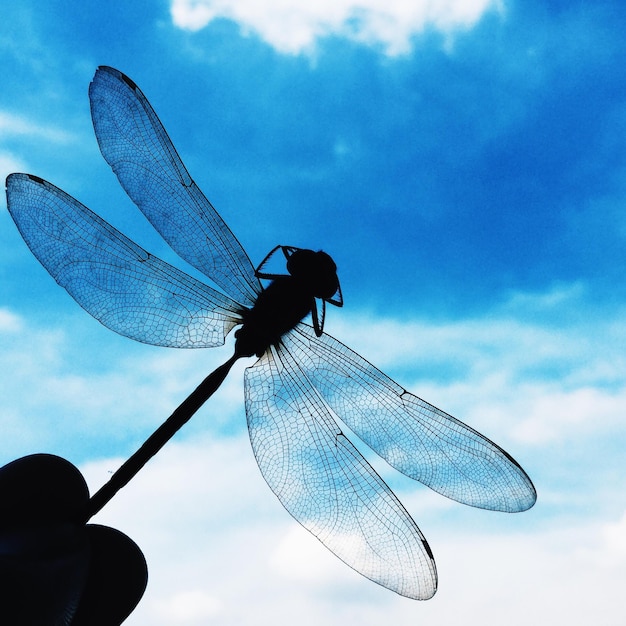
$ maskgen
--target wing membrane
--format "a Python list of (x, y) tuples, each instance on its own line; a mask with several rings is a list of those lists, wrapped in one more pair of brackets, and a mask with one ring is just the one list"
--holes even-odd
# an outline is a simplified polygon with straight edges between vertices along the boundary
[(472, 506), (493, 510), (516, 512), (530, 508), (536, 500), (536, 492), (530, 479), (516, 461), (498, 446), (465, 424), (408, 392), (356, 353), (327, 334), (316, 337), (312, 328), (301, 323), (295, 330), (282, 338), (286, 349), (297, 358), (299, 367), (335, 414), (366, 443), (395, 468), (446, 496)]
[(384, 482), (346, 438), (292, 356), (283, 348), (269, 350), (254, 366), (247, 369), (245, 378), (246, 408), (250, 436), (255, 456), (265, 480), (291, 515), (348, 565), (370, 579), (402, 595), (417, 599), (428, 599), (435, 593), (437, 580), (434, 560), (425, 539), (413, 520)]
[(226, 334), (241, 320), (237, 303), (174, 267), (151, 255), (73, 198), (47, 181), (25, 174), (11, 174), (7, 180), (7, 202), (9, 210), (21, 234), (33, 253), (55, 279), (88, 312), (106, 326), (127, 337), (155, 345), (191, 348), (223, 345)]
[(111, 67), (99, 67), (90, 86), (89, 92), (94, 129), (102, 154), (112, 168), (126, 192), (170, 246), (185, 260), (208, 276), (230, 296), (241, 304), (252, 306), (260, 290), (260, 285), (248, 256), (228, 227), (191, 178), (159, 119), (140, 89), (125, 75)]

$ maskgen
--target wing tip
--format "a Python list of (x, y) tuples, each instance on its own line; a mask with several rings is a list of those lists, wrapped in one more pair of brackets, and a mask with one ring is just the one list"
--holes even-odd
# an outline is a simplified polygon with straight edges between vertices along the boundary
[(518, 512), (523, 512), (528, 510), (532, 508), (536, 504), (537, 500), (537, 492), (534, 486), (531, 481), (530, 485), (530, 489), (528, 494), (524, 502)]
[(537, 500), (537, 491), (532, 481), (528, 475), (518, 463), (514, 461), (515, 465), (519, 468), (519, 472), (521, 473), (525, 489), (520, 490), (520, 494), (517, 499), (518, 501), (518, 507), (512, 510), (515, 512), (523, 512), (528, 510), (534, 506)]
[(7, 204), (10, 205), (12, 193), (18, 193), (18, 188), (20, 185), (32, 183), (39, 186), (48, 187), (53, 187), (53, 185), (44, 179), (36, 175), (27, 173), (16, 172), (8, 175), (5, 180), (5, 188), (7, 196)]
[(138, 91), (139, 89), (136, 83), (124, 73), (110, 66), (104, 65), (98, 66), (91, 83), (92, 86), (100, 77), (108, 76), (118, 81), (123, 82), (134, 91)]
[(503, 494), (499, 504), (492, 502), (485, 504), (464, 503), (477, 508), (481, 508), (498, 512), (513, 513), (519, 513), (524, 512), (532, 508), (535, 504), (537, 500), (537, 493), (535, 487), (526, 475), (528, 481), (524, 489), (520, 489), (512, 493)]

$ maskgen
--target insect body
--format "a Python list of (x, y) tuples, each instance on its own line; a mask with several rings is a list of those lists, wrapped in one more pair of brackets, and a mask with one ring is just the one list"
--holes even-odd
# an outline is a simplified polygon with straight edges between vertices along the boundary
[[(321, 299), (323, 312), (327, 301), (341, 307), (342, 301), (335, 263), (329, 255), (321, 251), (317, 252), (290, 247), (278, 246), (269, 254), (256, 272), (257, 277), (273, 279), (268, 287), (259, 294), (252, 309), (242, 311), (243, 327), (236, 332), (237, 341), (234, 351), (242, 356), (261, 356), (270, 346), (278, 344), (281, 336), (294, 329), (310, 312), (317, 337), (322, 335), (324, 317), (318, 314), (316, 300)], [(287, 258), (287, 275), (267, 274), (262, 269), (266, 262), (280, 248)]]

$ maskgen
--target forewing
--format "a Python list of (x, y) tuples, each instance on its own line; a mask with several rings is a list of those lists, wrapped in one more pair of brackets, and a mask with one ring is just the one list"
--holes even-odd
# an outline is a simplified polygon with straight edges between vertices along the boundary
[(25, 174), (11, 174), (7, 180), (7, 206), (22, 236), (33, 253), (53, 277), (84, 308), (104, 325), (121, 334), (136, 340), (155, 345), (190, 348), (222, 345), (226, 334), (241, 321), (237, 303), (172, 266), (151, 255), (73, 198), (47, 181)]
[(370, 579), (402, 595), (417, 599), (428, 599), (436, 592), (437, 578), (434, 560), (425, 539), (413, 520), (389, 488), (342, 433), (331, 415), (293, 358), (282, 348), (271, 348), (253, 367), (247, 368), (245, 379), (246, 411), (253, 450), (262, 474), (272, 490), (292, 516), (349, 566)]
[(282, 338), (284, 345), (297, 360), (303, 373), (338, 417), (374, 450), (396, 469), (450, 498), (475, 507), (510, 512), (522, 511), (531, 507), (537, 498), (534, 486), (522, 468), (507, 452), (465, 424), (405, 390), (356, 353), (327, 334), (317, 337), (311, 327), (302, 324)]
[(160, 234), (181, 257), (208, 276), (230, 296), (242, 304), (252, 306), (260, 290), (260, 285), (250, 261), (242, 247), (225, 223), (191, 178), (159, 119), (146, 98), (134, 82), (120, 72), (110, 67), (99, 67), (89, 89), (94, 128), (101, 152), (114, 171), (126, 192)]

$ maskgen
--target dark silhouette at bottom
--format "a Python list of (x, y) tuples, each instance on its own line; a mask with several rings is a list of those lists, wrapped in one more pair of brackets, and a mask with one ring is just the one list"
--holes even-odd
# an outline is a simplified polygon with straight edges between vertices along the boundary
[(117, 626), (125, 620), (141, 599), (147, 584), (147, 566), (141, 550), (130, 538), (113, 528), (76, 521), (89, 500), (89, 492), (85, 481), (78, 469), (65, 459), (50, 454), (35, 454), (18, 459), (0, 468), (0, 586), (2, 598), (0, 609), (0, 623), (15, 626)]

